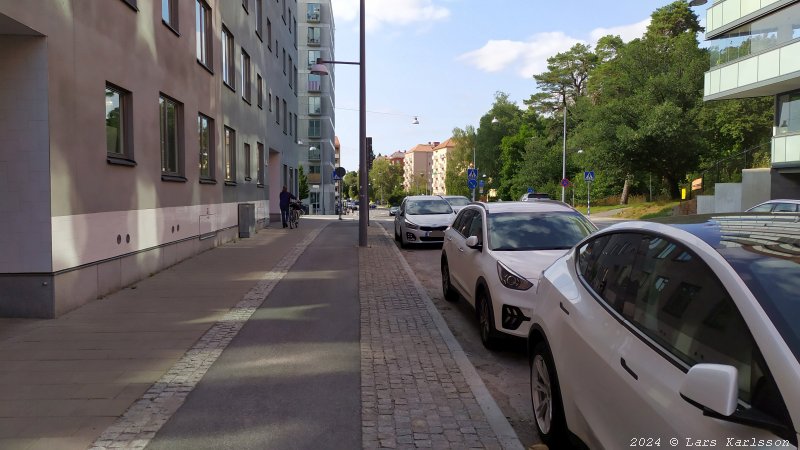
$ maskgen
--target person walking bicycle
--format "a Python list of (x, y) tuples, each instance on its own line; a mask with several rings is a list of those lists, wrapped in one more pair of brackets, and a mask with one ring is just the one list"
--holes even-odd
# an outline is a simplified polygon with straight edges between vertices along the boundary
[(290, 217), (290, 202), (292, 199), (296, 199), (296, 197), (288, 191), (286, 186), (284, 185), (282, 190), (279, 195), (279, 204), (281, 212), (281, 216), (283, 228), (287, 228)]
[(298, 228), (299, 224), (299, 219), (303, 212), (303, 204), (299, 201), (295, 200), (290, 202), (290, 206), (289, 227), (290, 229), (294, 228)]

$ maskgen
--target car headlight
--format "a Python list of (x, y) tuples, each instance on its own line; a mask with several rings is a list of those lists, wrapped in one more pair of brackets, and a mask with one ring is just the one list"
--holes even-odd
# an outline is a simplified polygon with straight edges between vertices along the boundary
[(406, 228), (411, 229), (419, 229), (419, 226), (407, 220), (405, 220), (405, 224)]
[(520, 290), (526, 290), (532, 288), (533, 284), (523, 277), (517, 274), (498, 261), (497, 266), (498, 275), (502, 284), (509, 289)]

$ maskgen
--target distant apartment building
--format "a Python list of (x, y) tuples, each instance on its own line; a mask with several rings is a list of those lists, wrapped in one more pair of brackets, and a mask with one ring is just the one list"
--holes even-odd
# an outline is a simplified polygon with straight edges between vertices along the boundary
[(401, 165), (401, 167), (404, 163), (405, 155), (405, 151), (397, 151), (388, 156), (389, 162), (392, 165)]
[(296, 0), (62, 0), (0, 0), (0, 207), (0, 316), (52, 318), (110, 293), (195, 254), (268, 224), (270, 213), (277, 211), (277, 194), (283, 184), (297, 192), (297, 146), (294, 142), (297, 120), (296, 75), (289, 69), (297, 58), (293, 17), (297, 11)]
[(405, 152), (403, 166), (404, 171), (403, 176), (403, 189), (410, 192), (430, 192), (430, 185), (432, 173), (433, 153), (433, 148), (440, 143), (419, 144)]
[[(768, 186), (763, 195), (744, 200), (742, 207), (752, 206), (757, 200), (787, 196), (800, 197), (800, 0), (718, 0), (708, 8), (706, 19), (706, 37), (709, 42), (709, 52), (711, 56), (711, 69), (705, 74), (704, 89), (704, 100), (716, 100), (773, 95), (776, 100), (776, 111), (773, 132), (771, 165)], [(753, 189), (745, 189), (746, 197)]]
[(447, 193), (445, 183), (448, 157), (450, 153), (455, 147), (455, 143), (451, 137), (433, 148), (432, 161), (432, 191), (433, 195), (446, 195)]
[(299, 0), (301, 17), (299, 51), (299, 56), (302, 60), (299, 65), (300, 89), (299, 93), (301, 158), (307, 174), (310, 191), (308, 201), (313, 211), (332, 215), (335, 211), (335, 185), (332, 178), (337, 156), (335, 129), (335, 65), (327, 64), (330, 75), (326, 76), (310, 73), (311, 66), (318, 60), (334, 61), (334, 20), (331, 0), (317, 0), (313, 1)]

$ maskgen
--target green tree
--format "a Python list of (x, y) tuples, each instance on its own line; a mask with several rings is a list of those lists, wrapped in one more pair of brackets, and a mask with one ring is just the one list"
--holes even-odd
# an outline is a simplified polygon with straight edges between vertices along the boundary
[[(522, 112), (518, 106), (510, 100), (508, 94), (498, 91), (495, 95), (495, 101), (491, 108), (480, 120), (474, 143), (476, 166), (480, 176), (486, 175), (494, 179), (498, 178), (504, 164), (501, 146), (502, 139), (506, 136), (515, 134), (521, 123)], [(469, 160), (473, 160), (471, 154)]]
[(475, 146), (476, 133), (474, 127), (468, 125), (463, 130), (459, 128), (454, 129), (452, 138), (455, 145), (453, 150), (448, 153), (445, 177), (445, 190), (448, 195), (463, 195), (469, 197), (471, 193), (467, 185), (467, 168), (472, 164), (473, 150)]
[(373, 192), (378, 200), (384, 201), (394, 192), (402, 189), (403, 169), (401, 165), (392, 165), (388, 158), (380, 158), (375, 160), (369, 174), (371, 184)]
[(342, 190), (344, 198), (357, 198), (359, 189), (358, 172), (354, 171), (351, 171), (346, 173), (342, 180), (344, 184), (343, 185)]
[(305, 199), (309, 198), (309, 188), (307, 175), (305, 174), (302, 166), (299, 166), (298, 171), (298, 183), (299, 187), (298, 198), (301, 199)]

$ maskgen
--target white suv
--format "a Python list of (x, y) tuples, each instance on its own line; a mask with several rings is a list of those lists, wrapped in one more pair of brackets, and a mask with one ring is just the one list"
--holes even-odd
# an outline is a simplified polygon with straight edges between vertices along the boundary
[(535, 287), (542, 271), (574, 245), (596, 230), (595, 226), (574, 209), (563, 203), (551, 200), (542, 200), (534, 202), (473, 203), (461, 209), (451, 227), (446, 230), (441, 259), (442, 285), (445, 298), (452, 302), (463, 296), (476, 310), (480, 326), (481, 341), (488, 348), (495, 348), (501, 333), (521, 337), (527, 337), (534, 304)]

